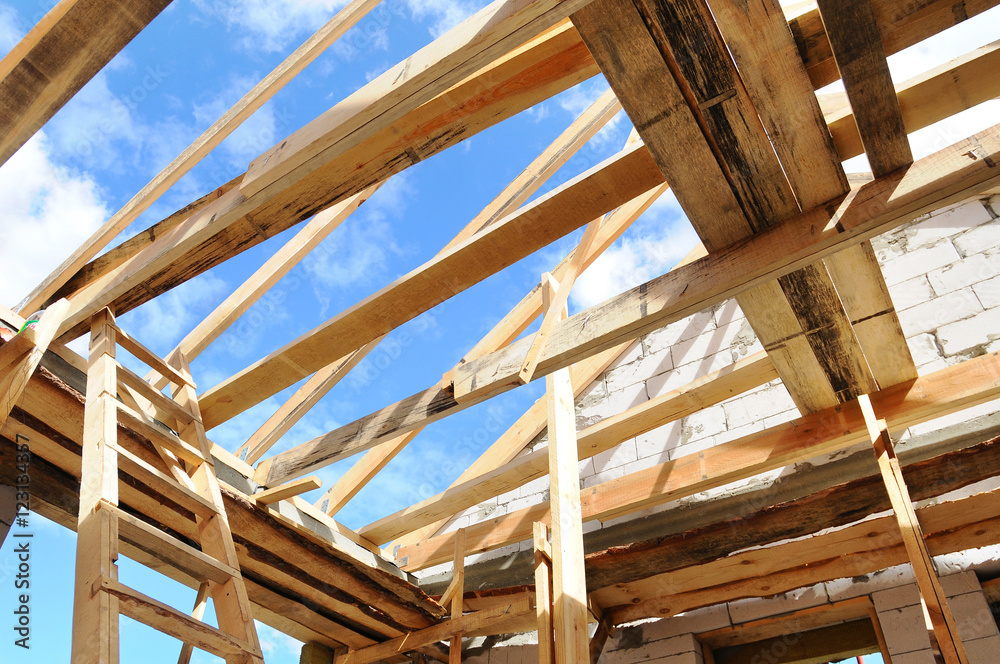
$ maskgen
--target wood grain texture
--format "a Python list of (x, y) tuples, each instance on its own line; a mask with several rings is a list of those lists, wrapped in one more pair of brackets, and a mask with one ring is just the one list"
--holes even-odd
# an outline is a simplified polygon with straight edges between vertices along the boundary
[[(778, 226), (653, 280), (604, 303), (577, 314), (557, 325), (539, 363), (539, 371), (543, 373), (572, 363), (612, 345), (637, 336), (813, 262), (847, 246), (858, 243), (925, 213), (990, 188), (1000, 179), (1000, 143), (994, 127), (914, 163), (910, 167), (861, 186), (840, 204), (817, 208), (797, 216)], [(455, 375), (455, 393), (488, 393), (507, 389), (514, 383), (528, 341), (522, 340), (503, 350), (459, 367)]]
[[(153, 256), (159, 256), (157, 267), (135, 287), (122, 289), (114, 296), (116, 310), (120, 315), (334, 204), (513, 115), (599, 72), (572, 26), (566, 24), (550, 32), (497, 61), (439, 97), (427, 103), (397, 123), (280, 194), (254, 199), (252, 209), (239, 210), (235, 218), (216, 219), (215, 230), (189, 250), (161, 256), (161, 248), (171, 248), (172, 242), (162, 243), (131, 266), (134, 271)], [(231, 210), (232, 198), (226, 199), (233, 191), (219, 199), (210, 213), (223, 217)], [(73, 339), (87, 330), (79, 326), (65, 336)]]
[[(612, 480), (585, 489), (581, 496), (583, 520), (615, 518), (773, 469), (833, 452), (866, 440), (867, 433), (863, 416), (855, 401), (804, 416), (794, 421)], [(1000, 353), (963, 363), (877, 393), (876, 405), (894, 430), (960, 410), (974, 403), (984, 403), (1000, 394), (995, 372), (1000, 370)], [(487, 551), (526, 539), (527, 524), (548, 519), (548, 505), (543, 503), (470, 526), (467, 530), (469, 552)], [(407, 559), (403, 569), (416, 570), (445, 561), (453, 545), (449, 533), (412, 546), (400, 548), (395, 555)], [(586, 434), (585, 430), (580, 433), (581, 442)]]
[(614, 208), (661, 184), (662, 177), (645, 150), (639, 145), (612, 157), (439, 256), (421, 266), (229, 379), (205, 392), (201, 397), (206, 427), (215, 427), (338, 358), (400, 325)]
[(0, 62), (0, 164), (4, 163), (68, 101), (169, 4), (171, 0), (61, 0)]

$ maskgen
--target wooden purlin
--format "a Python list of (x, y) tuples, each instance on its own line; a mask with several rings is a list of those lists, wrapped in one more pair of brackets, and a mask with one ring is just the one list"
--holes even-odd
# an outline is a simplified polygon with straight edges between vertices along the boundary
[[(378, 4), (380, 0), (353, 0), (291, 54), (274, 70), (244, 96), (147, 184), (120, 210), (114, 215), (37, 287), (28, 296), (21, 308), (29, 312), (45, 306), (53, 294), (116, 236), (126, 228), (256, 111), (260, 108), (311, 62)], [(97, 14), (95, 22), (109, 26), (116, 23), (106, 14)], [(149, 11), (168, 3), (158, 2), (135, 3)]]
[[(171, 0), (60, 0), (0, 62), (0, 166), (4, 163), (23, 145), (68, 101), (169, 4)], [(170, 72), (157, 70), (156, 76), (169, 76)], [(32, 307), (25, 313), (30, 313), (39, 307)]]

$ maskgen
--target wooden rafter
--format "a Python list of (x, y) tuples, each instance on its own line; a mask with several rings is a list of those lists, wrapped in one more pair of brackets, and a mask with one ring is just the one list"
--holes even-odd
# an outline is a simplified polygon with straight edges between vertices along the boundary
[[(147, 25), (169, 4), (171, 0), (60, 0), (0, 62), (0, 166), (4, 163)], [(30, 307), (29, 312), (41, 307)]]
[[(29, 312), (42, 307), (57, 290), (114, 238), (157, 200), (256, 111), (260, 108), (311, 62), (378, 4), (380, 0), (354, 0), (329, 21), (262, 80), (158, 174), (69, 257), (27, 297), (22, 308)], [(106, 13), (95, 15), (94, 22), (103, 26), (125, 25), (134, 26), (134, 22), (110, 20)], [(160, 1), (149, 3), (133, 3), (138, 7), (146, 7), (145, 12), (156, 11), (169, 3)], [(117, 8), (122, 3), (114, 3)]]

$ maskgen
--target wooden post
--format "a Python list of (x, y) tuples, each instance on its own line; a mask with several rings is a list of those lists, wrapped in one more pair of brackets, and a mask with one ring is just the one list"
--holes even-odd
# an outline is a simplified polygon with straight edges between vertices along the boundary
[[(553, 616), (556, 664), (576, 664), (589, 661), (589, 642), (587, 630), (587, 603), (579, 481), (579, 467), (576, 433), (576, 423), (573, 391), (568, 367), (549, 374), (546, 378), (548, 405), (548, 438), (552, 535)], [(555, 301), (558, 285), (547, 272), (543, 277), (543, 299), (546, 310)]]
[(535, 601), (538, 629), (538, 658), (539, 664), (553, 664), (554, 660), (553, 645), (551, 548), (548, 541), (548, 530), (543, 522), (533, 522), (534, 548)]
[[(459, 618), (463, 615), (464, 575), (464, 560), (466, 549), (465, 528), (458, 530), (455, 542), (455, 555), (452, 584), (454, 591), (451, 601), (450, 611), (452, 619)], [(462, 636), (459, 632), (452, 636), (450, 643), (449, 664), (461, 664), (462, 658)]]
[(901, 532), (904, 545), (913, 568), (926, 613), (929, 617), (938, 646), (946, 664), (968, 664), (968, 659), (954, 619), (930, 556), (918, 521), (884, 420), (877, 420), (868, 395), (861, 395), (858, 400), (862, 410), (881, 473)]
[(117, 580), (118, 524), (112, 511), (99, 509), (102, 502), (118, 505), (117, 449), (116, 364), (116, 332), (111, 311), (105, 308), (94, 316), (92, 324), (82, 455), (80, 498), (76, 560), (72, 638), (72, 659), (75, 664), (118, 664), (118, 598), (108, 593), (94, 591), (103, 579)]
[[(207, 606), (207, 602), (209, 594), (209, 584), (207, 581), (201, 583), (197, 592), (196, 598), (192, 612), (192, 618), (198, 620), (202, 620)], [(189, 643), (183, 643), (181, 651), (178, 660), (178, 664), (190, 664), (191, 657), (193, 652), (193, 646)]]

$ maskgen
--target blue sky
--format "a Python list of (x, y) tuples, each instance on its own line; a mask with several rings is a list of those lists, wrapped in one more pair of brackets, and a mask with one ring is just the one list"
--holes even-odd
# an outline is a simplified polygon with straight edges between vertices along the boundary
[[(317, 0), (176, 0), (0, 171), (0, 302), (12, 306), (185, 147), (343, 4)], [(428, 260), (608, 86), (598, 76), (395, 177), (192, 364), (201, 392)], [(123, 235), (137, 232), (244, 171), (249, 161), (486, 3), (461, 0), (386, 0), (176, 185)], [(580, 238), (579, 232), (533, 255), (398, 329), (273, 449), (287, 449), (434, 384)], [(336, 517), (355, 529), (443, 489), (542, 393), (538, 381), (430, 426)], [(694, 245), (695, 235), (669, 192), (578, 281), (570, 303), (573, 310), (589, 306), (665, 271)], [(156, 351), (164, 354), (298, 230), (291, 229), (121, 318), (122, 326)], [(38, 547), (37, 642), (30, 661), (67, 661), (71, 604), (69, 593), (75, 535), (33, 516)], [(894, 73), (900, 81), (991, 39), (983, 24), (998, 24), (995, 10), (981, 20), (893, 58)], [(547, 191), (622, 148), (631, 126), (621, 113), (541, 190)], [(918, 157), (992, 123), (999, 110), (993, 101), (951, 124), (925, 130), (913, 139)], [(53, 4), (53, 0), (0, 1), (0, 54), (7, 52)], [(294, 386), (209, 433), (213, 440), (233, 451), (294, 391)], [(141, 589), (186, 608), (194, 592), (123, 562), (123, 578), (131, 574)], [(145, 662), (175, 661), (176, 648), (157, 634), (129, 622), (122, 637), (142, 650)], [(261, 630), (270, 663), (297, 662), (298, 645), (272, 630)], [(352, 459), (317, 472), (327, 487), (345, 471)], [(13, 599), (0, 580), (0, 616)], [(12, 546), (9, 539), (0, 553), (0, 578)], [(15, 655), (7, 638), (0, 640), (0, 653)], [(867, 170), (863, 157), (851, 162), (848, 170)]]

